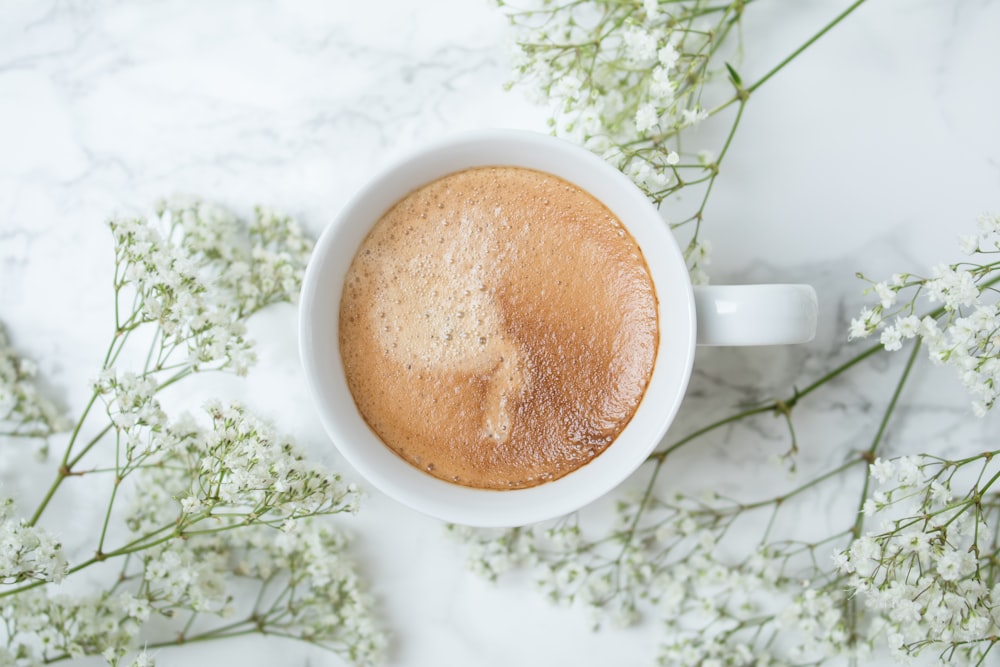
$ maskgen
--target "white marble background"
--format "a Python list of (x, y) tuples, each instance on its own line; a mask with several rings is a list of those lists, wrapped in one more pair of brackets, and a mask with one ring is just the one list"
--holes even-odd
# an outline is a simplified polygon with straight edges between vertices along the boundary
[[(502, 126), (544, 130), (544, 113), (501, 87), (507, 75), (507, 23), (486, 0), (294, 1), (6, 0), (0, 7), (0, 315), (19, 350), (32, 357), (72, 414), (80, 411), (110, 330), (111, 239), (104, 222), (111, 214), (145, 210), (158, 196), (195, 193), (247, 214), (256, 202), (286, 210), (316, 233), (372, 170), (419, 143), (462, 129)], [(845, 320), (861, 306), (859, 270), (877, 277), (957, 258), (956, 236), (971, 230), (977, 213), (1000, 208), (1000, 39), (1000, 3), (983, 0), (871, 0), (753, 96), (714, 192), (705, 233), (714, 243), (713, 281), (801, 281), (816, 284), (823, 305), (817, 341), (793, 350), (704, 350), (677, 432), (747, 399), (785, 392), (796, 379), (814, 377), (846, 355)], [(363, 567), (394, 637), (390, 664), (407, 666), (650, 664), (657, 627), (590, 632), (583, 613), (549, 607), (522, 576), (492, 586), (465, 572), (461, 550), (442, 536), (441, 526), (372, 492), (360, 515), (351, 523)], [(269, 416), (325, 461), (344, 469), (312, 412), (296, 356), (294, 310), (288, 306), (263, 315), (255, 325), (261, 360), (247, 382), (213, 380), (198, 391), (232, 394)], [(840, 461), (848, 449), (865, 447), (900, 359), (883, 361), (844, 381), (798, 412), (803, 468)], [(974, 451), (995, 440), (997, 418), (972, 422), (961, 388), (951, 374), (923, 366), (887, 443), (888, 453), (932, 448)], [(849, 3), (844, 0), (805, 2), (758, 0), (746, 14), (744, 81), (763, 73)], [(770, 430), (744, 428), (720, 435), (679, 460), (689, 484), (764, 493), (767, 476), (753, 474), (783, 447)], [(340, 664), (335, 656), (279, 640), (250, 640), (160, 653), (159, 664)], [(0, 491), (28, 494), (46, 471), (8, 451), (0, 459)], [(837, 510), (836, 489), (799, 516), (803, 531)], [(69, 498), (85, 519), (87, 498)]]

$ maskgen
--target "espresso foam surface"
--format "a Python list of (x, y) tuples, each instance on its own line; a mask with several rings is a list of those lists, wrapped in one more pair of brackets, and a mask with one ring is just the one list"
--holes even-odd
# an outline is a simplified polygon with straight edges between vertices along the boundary
[(569, 473), (602, 452), (629, 422), (644, 392), (654, 362), (658, 333), (655, 293), (639, 248), (613, 215), (589, 194), (549, 174), (512, 167), (472, 169), (447, 176), (409, 194), (378, 221), (359, 250), (349, 270), (341, 299), (339, 344), (349, 386), (361, 414), (383, 442), (406, 460), (440, 478), (474, 487), (500, 489), (532, 486)]

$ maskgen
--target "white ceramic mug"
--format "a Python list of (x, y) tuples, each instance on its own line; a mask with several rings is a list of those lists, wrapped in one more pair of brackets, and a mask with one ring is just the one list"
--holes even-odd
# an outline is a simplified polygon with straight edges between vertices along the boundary
[[(488, 130), (455, 137), (419, 151), (374, 177), (341, 211), (320, 236), (305, 275), (300, 306), (300, 348), (306, 376), (325, 429), (344, 457), (373, 485), (392, 498), (419, 511), (450, 522), (479, 526), (516, 526), (551, 518), (576, 510), (611, 490), (637, 469), (659, 443), (676, 414), (689, 381), (696, 345), (753, 345), (799, 343), (812, 339), (816, 325), (816, 295), (807, 285), (766, 285), (693, 287), (676, 240), (650, 201), (626, 176), (584, 148), (546, 135), (512, 130)], [(372, 226), (392, 205), (420, 186), (456, 171), (479, 166), (517, 166), (551, 173), (584, 189), (605, 204), (627, 228), (643, 252), (659, 301), (659, 345), (649, 385), (635, 414), (613, 443), (595, 459), (563, 477), (529, 488), (509, 490), (480, 490), (443, 481), (409, 464), (382, 443), (358, 412), (345, 378), (338, 343), (339, 306), (345, 275), (355, 253)]]

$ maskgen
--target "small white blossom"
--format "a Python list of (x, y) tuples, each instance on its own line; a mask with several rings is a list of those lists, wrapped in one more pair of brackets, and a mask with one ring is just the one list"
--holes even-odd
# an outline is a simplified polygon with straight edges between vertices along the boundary
[(897, 296), (897, 291), (884, 282), (878, 282), (872, 287), (880, 300), (881, 304), (884, 309), (888, 309), (895, 303)]
[(653, 59), (657, 56), (657, 40), (655, 36), (649, 32), (638, 27), (634, 27), (625, 31), (622, 36), (625, 47), (625, 57), (633, 64), (643, 64)]
[(976, 221), (981, 234), (990, 236), (1000, 234), (1000, 214), (990, 213), (983, 213), (978, 216)]
[(650, 76), (648, 92), (651, 101), (660, 107), (669, 107), (673, 100), (678, 87), (678, 83), (670, 77), (669, 71), (663, 66), (657, 66), (653, 68)]
[(946, 309), (954, 310), (962, 306), (972, 306), (980, 294), (970, 271), (957, 269), (946, 265), (937, 265), (933, 270), (935, 278), (926, 282), (925, 287), (929, 298), (932, 303), (943, 303)]
[(657, 58), (660, 64), (668, 71), (676, 67), (678, 61), (680, 56), (679, 52), (670, 43), (660, 48), (657, 54)]
[(0, 430), (16, 437), (35, 438), (48, 438), (51, 434), (69, 429), (69, 424), (59, 408), (37, 388), (35, 379), (37, 369), (34, 363), (16, 352), (11, 344), (4, 327), (0, 323)]
[(980, 244), (980, 237), (976, 235), (961, 235), (959, 238), (959, 246), (962, 252), (967, 255), (973, 255), (979, 250)]
[(863, 338), (869, 336), (871, 333), (868, 324), (864, 319), (859, 317), (860, 318), (853, 318), (850, 323), (849, 332), (849, 339)]
[[(895, 273), (889, 282), (873, 283), (880, 301), (877, 306), (864, 308), (858, 317), (852, 318), (848, 331), (848, 339), (864, 337), (883, 327), (880, 340), (886, 351), (901, 350), (903, 340), (920, 337), (931, 363), (952, 366), (970, 394), (974, 415), (983, 416), (992, 408), (1000, 394), (1000, 310), (995, 298), (995, 292), (980, 285), (991, 275), (995, 275), (992, 262), (981, 266), (970, 262), (962, 264), (934, 266), (931, 278), (921, 279), (906, 273)], [(932, 305), (942, 305), (943, 314), (935, 316), (928, 315), (919, 320), (915, 314), (915, 298), (897, 309), (894, 323), (884, 326), (882, 320), (884, 312), (896, 306), (899, 292), (904, 289), (920, 289)], [(994, 251), (986, 248), (1000, 248), (1000, 243), (994, 223), (996, 216), (984, 215), (979, 220), (980, 234), (963, 236), (963, 249), (974, 255)]]
[(898, 318), (895, 324), (895, 328), (903, 339), (910, 339), (918, 335), (920, 326), (920, 321), (915, 315), (910, 315)]
[(13, 584), (35, 580), (42, 581), (61, 582), (66, 575), (68, 565), (61, 543), (47, 531), (15, 516), (14, 500), (0, 498), (0, 584)]
[(962, 552), (957, 550), (948, 549), (937, 559), (937, 571), (943, 580), (948, 581), (956, 581), (974, 571), (975, 567), (976, 561), (973, 555), (967, 551)]
[(708, 114), (704, 110), (697, 108), (692, 109), (684, 109), (682, 112), (683, 123), (688, 126), (696, 125), (707, 118)]
[(883, 329), (880, 339), (880, 343), (889, 351), (896, 351), (902, 348), (902, 336), (899, 330), (894, 326), (888, 326)]
[(655, 108), (652, 104), (643, 104), (636, 112), (635, 121), (636, 125), (636, 129), (639, 133), (643, 133), (655, 127), (658, 122), (658, 114)]

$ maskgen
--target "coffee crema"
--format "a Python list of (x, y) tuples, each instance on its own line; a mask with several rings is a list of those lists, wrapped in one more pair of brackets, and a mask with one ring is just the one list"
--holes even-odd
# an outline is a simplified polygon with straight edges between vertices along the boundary
[(441, 479), (475, 488), (504, 489), (531, 487), (569, 474), (602, 453), (627, 425), (641, 401), (652, 371), (659, 337), (656, 293), (641, 251), (619, 220), (592, 195), (553, 175), (518, 167), (481, 167), (450, 174), (411, 192), (380, 218), (361, 245), (349, 269), (340, 303), (339, 345), (347, 382), (361, 416), (384, 444), (409, 463)]

